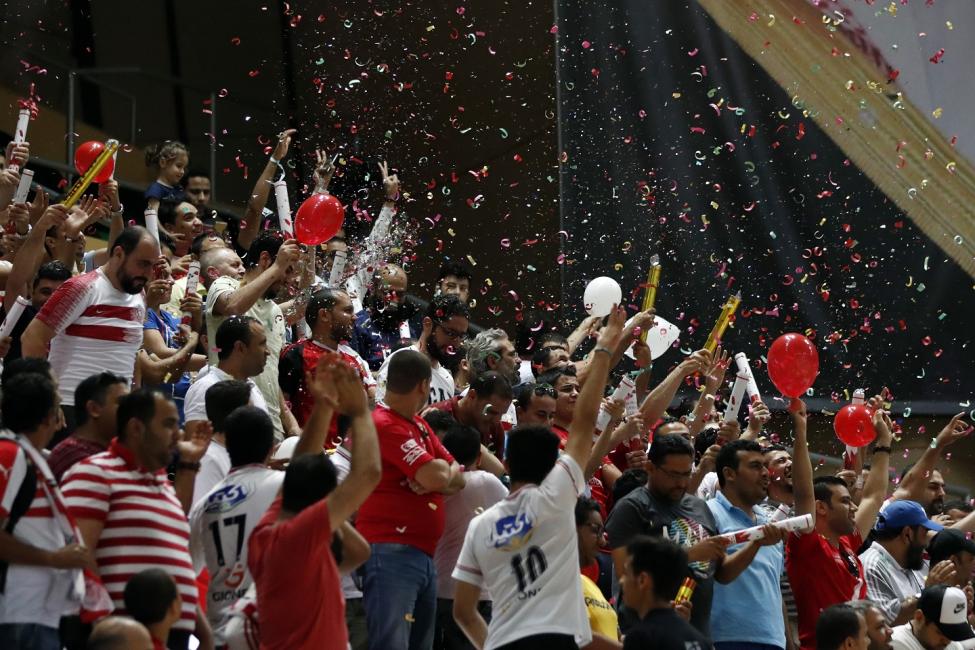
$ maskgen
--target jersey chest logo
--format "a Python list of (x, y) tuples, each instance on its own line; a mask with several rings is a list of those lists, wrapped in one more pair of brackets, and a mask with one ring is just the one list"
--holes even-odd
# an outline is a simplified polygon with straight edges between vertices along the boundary
[(226, 512), (232, 509), (246, 499), (249, 493), (247, 487), (243, 485), (227, 485), (209, 496), (204, 507), (205, 513), (215, 513)]
[(522, 548), (531, 538), (533, 531), (533, 523), (526, 513), (517, 513), (512, 515), (498, 519), (494, 525), (489, 542), (491, 547), (506, 551), (516, 551)]

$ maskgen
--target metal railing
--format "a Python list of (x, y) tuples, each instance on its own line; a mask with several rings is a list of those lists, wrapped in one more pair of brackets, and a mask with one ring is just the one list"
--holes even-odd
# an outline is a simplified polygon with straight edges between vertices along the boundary
[(130, 113), (130, 144), (134, 145), (137, 133), (138, 102), (135, 96), (119, 89), (97, 78), (102, 75), (131, 75), (154, 80), (171, 85), (209, 95), (209, 120), (210, 124), (209, 153), (209, 171), (211, 187), (211, 200), (216, 202), (217, 198), (216, 150), (217, 118), (217, 109), (216, 104), (217, 94), (214, 90), (201, 88), (170, 76), (147, 71), (137, 67), (106, 67), (96, 68), (72, 69), (68, 71), (68, 108), (66, 113), (67, 127), (66, 163), (72, 167), (75, 144), (76, 105), (75, 101), (78, 78), (82, 78), (129, 100), (131, 108)]

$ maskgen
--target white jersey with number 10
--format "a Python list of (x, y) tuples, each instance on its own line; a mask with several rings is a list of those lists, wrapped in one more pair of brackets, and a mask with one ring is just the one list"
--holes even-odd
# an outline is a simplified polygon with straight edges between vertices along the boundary
[(586, 487), (582, 471), (571, 457), (563, 455), (540, 485), (529, 485), (518, 489), (471, 521), (453, 576), (458, 580), (488, 589), (493, 602), (492, 615), (485, 650), (490, 650), (526, 637), (542, 634), (572, 634), (581, 647), (592, 639), (582, 592), (574, 511), (577, 499)]

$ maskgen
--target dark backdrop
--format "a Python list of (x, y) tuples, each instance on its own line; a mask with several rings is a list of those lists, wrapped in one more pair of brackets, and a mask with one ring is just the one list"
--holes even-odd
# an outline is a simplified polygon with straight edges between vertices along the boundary
[[(566, 306), (579, 305), (586, 282), (597, 274), (614, 276), (638, 306), (651, 253), (661, 255), (664, 276), (657, 300), (658, 312), (681, 326), (684, 352), (702, 346), (727, 294), (741, 291), (743, 300), (735, 327), (724, 336), (728, 346), (761, 364), (771, 342), (783, 332), (802, 331), (813, 339), (820, 353), (821, 374), (814, 388), (817, 397), (845, 400), (844, 389), (890, 387), (900, 404), (919, 412), (955, 413), (965, 407), (975, 375), (971, 332), (972, 280), (932, 243), (861, 173), (773, 80), (709, 19), (697, 3), (624, 1), (597, 4), (578, 0), (557, 0), (558, 80), (562, 229), (567, 232), (562, 280)], [(672, 366), (680, 354), (671, 351), (658, 363), (657, 374)], [(763, 368), (757, 378), (767, 392), (774, 392)]]

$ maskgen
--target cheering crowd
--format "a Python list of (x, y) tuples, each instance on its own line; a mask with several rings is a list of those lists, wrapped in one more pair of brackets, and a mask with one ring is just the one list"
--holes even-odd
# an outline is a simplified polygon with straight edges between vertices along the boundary
[[(145, 205), (122, 207), (114, 179), (69, 208), (37, 188), (29, 201), (11, 201), (30, 160), (29, 143), (10, 144), (0, 176), (0, 220), (5, 226), (0, 264), (4, 312), (24, 308), (0, 347), (3, 356), (0, 459), (0, 648), (204, 648), (467, 649), (657, 648), (686, 650), (763, 648), (940, 650), (974, 646), (975, 515), (967, 502), (947, 502), (939, 463), (950, 446), (972, 430), (957, 416), (932, 440), (919, 460), (891, 481), (894, 429), (885, 392), (872, 397), (874, 443), (848, 453), (842, 471), (815, 476), (807, 444), (806, 405), (795, 399), (781, 415), (756, 398), (739, 418), (726, 416), (728, 353), (701, 348), (678, 362), (660, 383), (651, 385), (651, 351), (640, 335), (654, 326), (654, 311), (583, 318), (571, 333), (543, 321), (521, 323), (517, 332), (471, 329), (469, 300), (476, 279), (463, 250), (448, 250), (432, 295), (414, 296), (397, 235), (403, 214), (398, 176), (381, 164), (384, 201), (367, 238), (351, 242), (341, 229), (320, 246), (301, 245), (264, 214), (275, 174), (290, 152), (294, 131), (283, 131), (239, 218), (212, 210), (207, 175), (188, 171), (190, 151), (176, 141), (146, 150), (157, 179), (145, 192)], [(313, 192), (327, 192), (335, 168), (323, 152), (316, 152)], [(107, 247), (85, 252), (84, 233), (97, 223), (110, 223)], [(684, 387), (697, 387), (693, 404), (671, 406)], [(607, 397), (625, 378), (633, 387), (623, 399)]]

